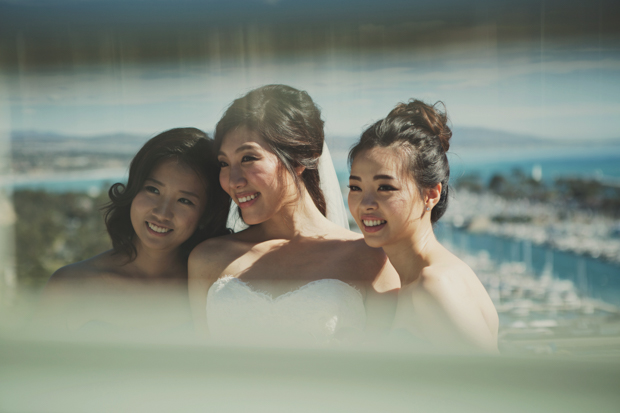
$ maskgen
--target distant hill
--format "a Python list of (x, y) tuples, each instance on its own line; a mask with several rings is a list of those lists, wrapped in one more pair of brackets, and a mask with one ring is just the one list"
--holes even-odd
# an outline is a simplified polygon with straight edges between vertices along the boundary
[(44, 151), (47, 152), (60, 152), (64, 154), (79, 153), (105, 153), (134, 154), (151, 136), (118, 133), (102, 135), (91, 137), (68, 136), (52, 133), (48, 133), (24, 131), (17, 131), (12, 133), (11, 139), (13, 150), (23, 152), (31, 153)]
[(451, 146), (458, 147), (466, 146), (485, 147), (498, 146), (496, 147), (517, 146), (547, 145), (556, 141), (549, 141), (551, 140), (529, 135), (515, 134), (506, 132), (483, 128), (455, 127), (453, 130), (453, 137), (451, 140)]
[[(17, 149), (26, 152), (37, 152), (43, 150), (47, 152), (80, 153), (108, 153), (133, 154), (152, 136), (119, 133), (115, 134), (109, 134), (92, 137), (67, 136), (51, 133), (19, 131), (12, 134), (13, 150)], [(532, 146), (551, 147), (556, 145), (565, 146), (596, 145), (620, 145), (620, 139), (595, 140), (588, 138), (581, 140), (566, 140), (550, 139), (483, 128), (473, 127), (454, 127), (451, 142), (451, 148), (483, 148), (488, 149), (499, 148)], [(326, 136), (327, 141), (332, 152), (341, 154), (348, 151), (358, 140), (360, 136)]]
[[(552, 147), (557, 145), (561, 146), (604, 145), (620, 145), (620, 138), (600, 140), (585, 138), (581, 140), (564, 140), (544, 138), (530, 135), (518, 134), (490, 129), (475, 127), (454, 127), (451, 142), (451, 149), (474, 148), (483, 148), (487, 149), (516, 147), (521, 148), (528, 146)], [(338, 153), (347, 152), (358, 141), (359, 136), (353, 137), (327, 137), (327, 141), (331, 151)]]

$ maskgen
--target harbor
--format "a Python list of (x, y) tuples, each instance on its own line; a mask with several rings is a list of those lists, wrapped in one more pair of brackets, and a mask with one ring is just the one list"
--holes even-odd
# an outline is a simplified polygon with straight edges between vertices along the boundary
[(527, 201), (512, 203), (482, 195), (458, 191), (446, 215), (436, 229), (437, 238), (473, 269), (489, 293), (498, 311), (500, 323), (499, 336), (500, 348), (503, 354), (528, 354), (583, 355), (620, 354), (620, 266), (617, 259), (620, 255), (620, 249), (610, 232), (602, 229), (613, 227), (613, 221), (604, 217), (590, 217), (591, 222), (577, 219), (562, 227), (564, 236), (558, 237), (551, 228), (559, 223), (550, 222), (548, 227), (525, 223), (500, 223), (492, 221), (491, 216), (499, 211), (516, 211), (521, 215), (530, 214), (531, 218), (555, 213), (550, 205), (527, 205)]

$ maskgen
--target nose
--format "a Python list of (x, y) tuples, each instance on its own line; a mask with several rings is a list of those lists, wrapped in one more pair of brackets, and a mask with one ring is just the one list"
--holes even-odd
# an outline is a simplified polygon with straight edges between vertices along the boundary
[(231, 166), (229, 172), (228, 180), (228, 184), (231, 189), (239, 189), (244, 187), (247, 183), (247, 181), (242, 170), (240, 166)]
[(371, 191), (367, 191), (363, 196), (360, 205), (364, 211), (372, 211), (377, 209), (378, 205), (376, 201), (375, 194)]
[(174, 214), (173, 211), (173, 206), (172, 204), (174, 200), (161, 197), (155, 205), (153, 206), (152, 213), (158, 220), (165, 221), (171, 220)]

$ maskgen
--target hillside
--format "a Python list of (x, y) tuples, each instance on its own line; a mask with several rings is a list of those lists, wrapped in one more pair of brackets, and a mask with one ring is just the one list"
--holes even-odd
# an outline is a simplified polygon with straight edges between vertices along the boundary
[[(451, 142), (451, 149), (476, 148), (483, 148), (486, 150), (511, 148), (538, 147), (543, 147), (547, 148), (555, 146), (566, 147), (573, 147), (599, 145), (616, 145), (620, 146), (620, 137), (615, 139), (598, 139), (585, 138), (581, 140), (562, 140), (545, 138), (528, 135), (518, 134), (490, 129), (475, 127), (454, 127)], [(353, 137), (327, 137), (327, 141), (331, 151), (338, 154), (346, 152), (358, 141), (359, 136)]]

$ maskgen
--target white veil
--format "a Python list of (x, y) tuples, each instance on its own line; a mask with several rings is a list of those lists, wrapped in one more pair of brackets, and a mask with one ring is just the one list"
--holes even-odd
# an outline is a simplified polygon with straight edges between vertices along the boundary
[(333, 162), (329, 151), (326, 142), (324, 142), (322, 155), (319, 159), (319, 163), (318, 167), (320, 179), (320, 186), (326, 201), (326, 217), (331, 221), (347, 229), (350, 229), (348, 220), (348, 216), (346, 208), (344, 204), (342, 193)]
[[(348, 217), (334, 165), (326, 143), (324, 142), (322, 154), (319, 159), (318, 168), (320, 179), (320, 186), (325, 198), (326, 204), (326, 217), (331, 221), (349, 230)], [(231, 207), (227, 222), (227, 227), (233, 229), (234, 233), (240, 231), (248, 227), (239, 216), (238, 209), (235, 204), (231, 200)]]

